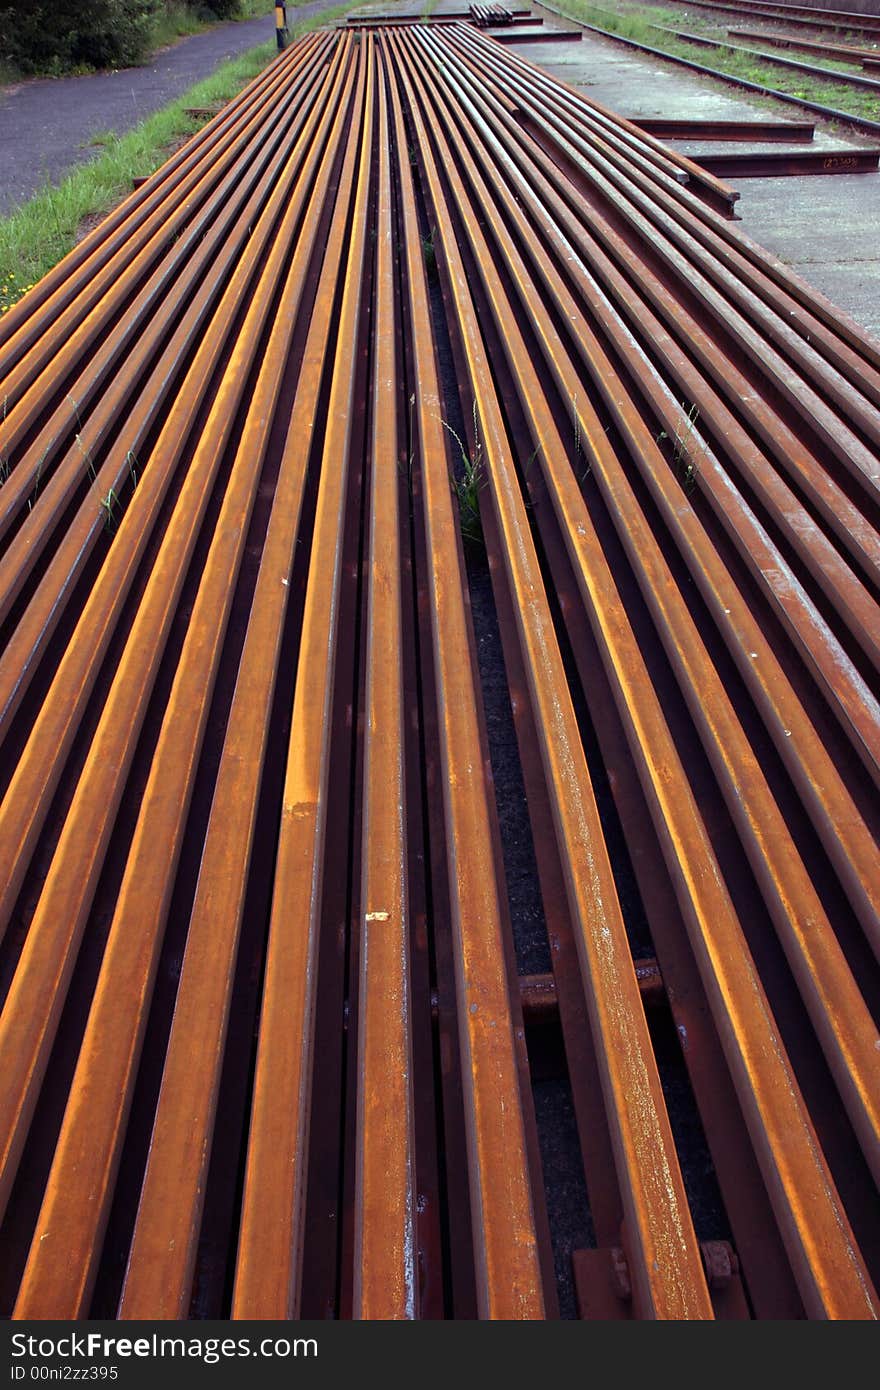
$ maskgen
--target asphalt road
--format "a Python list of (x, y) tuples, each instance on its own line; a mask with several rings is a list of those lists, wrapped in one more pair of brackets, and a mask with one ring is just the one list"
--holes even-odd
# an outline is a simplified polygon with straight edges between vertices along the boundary
[[(147, 66), (80, 77), (32, 80), (0, 89), (0, 214), (11, 211), (46, 186), (57, 183), (71, 167), (95, 157), (100, 152), (88, 141), (97, 134), (110, 131), (121, 135), (204, 78), (229, 59), (274, 37), (274, 12), (268, 5), (265, 18), (227, 24), (185, 39), (157, 54)], [(318, 0), (289, 12), (289, 22), (308, 17), (329, 7), (333, 0)]]

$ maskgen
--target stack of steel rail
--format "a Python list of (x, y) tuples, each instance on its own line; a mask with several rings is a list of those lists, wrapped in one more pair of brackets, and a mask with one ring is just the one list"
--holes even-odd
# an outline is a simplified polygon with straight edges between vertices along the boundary
[(476, 27), (481, 28), (513, 24), (514, 15), (511, 10), (500, 4), (493, 3), (491, 4), (471, 4), (469, 12), (470, 22)]
[[(541, 1155), (487, 729), (456, 492), (476, 497), (492, 585), (554, 977), (545, 983), (562, 1036), (596, 1248), (575, 1252), (582, 1313), (600, 1317), (874, 1317), (880, 1175), (878, 769), (880, 350), (680, 182), (682, 163), (473, 30), (412, 25), (303, 38), (11, 310), (0, 327), (2, 871), (0, 1131), (3, 1311), (37, 1317), (554, 1317), (558, 1303)], [(706, 1231), (683, 1178), (688, 1140), (671, 1118), (639, 979), (657, 972), (720, 1191), (720, 1225)]]

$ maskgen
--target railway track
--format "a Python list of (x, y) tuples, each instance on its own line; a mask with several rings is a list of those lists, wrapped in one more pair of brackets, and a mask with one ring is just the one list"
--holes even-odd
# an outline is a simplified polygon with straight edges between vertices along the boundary
[(760, 0), (735, 0), (731, 3), (725, 3), (721, 0), (692, 0), (693, 7), (703, 10), (712, 10), (720, 13), (733, 14), (744, 18), (764, 20), (769, 23), (785, 23), (796, 29), (826, 30), (832, 32), (843, 32), (876, 39), (880, 33), (880, 17), (867, 13), (833, 10), (810, 6), (796, 6), (783, 3), (764, 3)]
[(657, 26), (658, 30), (684, 42), (718, 50), (727, 49), (731, 52), (744, 55), (774, 65), (802, 72), (812, 76), (866, 89), (880, 91), (880, 82), (866, 76), (823, 67), (819, 64), (801, 62), (762, 50), (731, 43), (663, 26)]
[[(0, 1093), (0, 1298), (12, 1317), (554, 1318), (560, 1309), (555, 1267), (572, 1259), (581, 1315), (609, 1318), (876, 1317), (880, 1143), (878, 915), (880, 347), (724, 219), (724, 185), (469, 26), (406, 24), (311, 34), (294, 45), (6, 315), (0, 327), (2, 510)], [(533, 1090), (546, 1029), (573, 1106), (594, 1243), (572, 1251), (546, 1190)], [(526, 971), (492, 731), (505, 718), (527, 801), (548, 971)], [(718, 1182), (718, 1212), (702, 1216), (658, 1038), (665, 1027)], [(504, 679), (486, 682), (486, 628), (471, 604), (478, 572), (489, 580)]]
[[(736, 75), (723, 69), (714, 68), (654, 46), (629, 38), (611, 29), (587, 23), (548, 3), (542, 7), (560, 19), (576, 21), (584, 32), (593, 33), (635, 51), (645, 53), (702, 75), (717, 79), (739, 88), (816, 113), (835, 123), (845, 123), (858, 130), (876, 133), (880, 132), (880, 122), (782, 91)], [(855, 86), (873, 85), (873, 79), (856, 77), (852, 80)], [(696, 42), (711, 47), (715, 46), (715, 41), (699, 38)], [(829, 76), (840, 77), (846, 82), (846, 75), (828, 70)], [(766, 55), (769, 61), (775, 61), (772, 55)], [(865, 72), (871, 71), (870, 65), (865, 65)], [(695, 37), (688, 35), (688, 42)]]
[(772, 33), (766, 31), (742, 30), (730, 28), (727, 32), (731, 37), (767, 43), (775, 47), (783, 47), (805, 52), (809, 54), (835, 58), (858, 65), (877, 60), (879, 55), (877, 48), (860, 48), (852, 46), (830, 44), (826, 41), (810, 40)]

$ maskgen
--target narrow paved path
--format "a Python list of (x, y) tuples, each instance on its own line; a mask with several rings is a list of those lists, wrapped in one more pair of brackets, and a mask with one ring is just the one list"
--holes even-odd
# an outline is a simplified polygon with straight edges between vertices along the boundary
[[(225, 61), (275, 37), (274, 12), (268, 0), (264, 18), (223, 25), (185, 39), (157, 54), (146, 66), (79, 77), (31, 80), (0, 90), (0, 214), (10, 212), (48, 184), (55, 184), (71, 167), (95, 157), (98, 152), (89, 142), (96, 135), (110, 130), (121, 135), (211, 73)], [(290, 22), (311, 16), (331, 6), (335, 0), (318, 0), (290, 11)]]

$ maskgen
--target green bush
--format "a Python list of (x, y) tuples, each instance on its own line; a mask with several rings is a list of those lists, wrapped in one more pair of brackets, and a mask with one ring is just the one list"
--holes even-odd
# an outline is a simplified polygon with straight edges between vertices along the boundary
[[(238, 17), (241, 8), (240, 0), (201, 0), (199, 7), (209, 12), (210, 16), (223, 19)], [(267, 13), (269, 7), (267, 2)]]
[(62, 72), (78, 68), (100, 68), (130, 66), (143, 61), (149, 54), (156, 19), (163, 5), (163, 0), (20, 0), (14, 7), (0, 1), (0, 56), (23, 72), (40, 73)]

